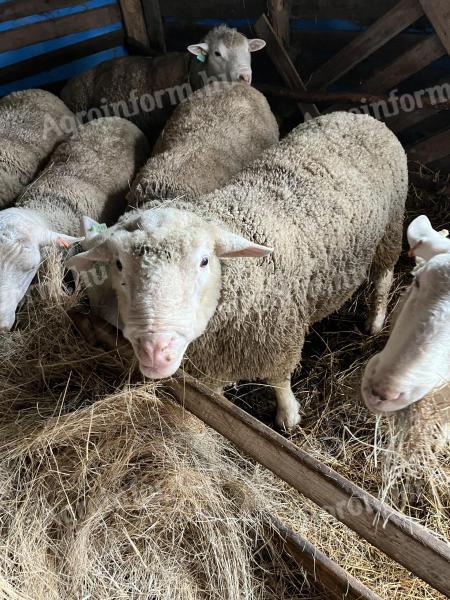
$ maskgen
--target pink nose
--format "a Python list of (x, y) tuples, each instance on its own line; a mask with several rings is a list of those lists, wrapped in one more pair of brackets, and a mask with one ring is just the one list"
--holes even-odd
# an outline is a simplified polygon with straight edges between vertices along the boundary
[(381, 403), (394, 402), (399, 399), (401, 394), (392, 390), (387, 389), (389, 388), (378, 387), (374, 386), (370, 391), (370, 399), (372, 403)]
[(173, 350), (174, 350), (174, 337), (169, 334), (159, 334), (153, 336), (149, 339), (140, 340), (138, 346), (139, 359), (143, 365), (152, 369), (164, 371), (168, 368), (175, 358)]
[(239, 80), (244, 82), (250, 85), (252, 81), (252, 73), (250, 72), (242, 72), (239, 76)]

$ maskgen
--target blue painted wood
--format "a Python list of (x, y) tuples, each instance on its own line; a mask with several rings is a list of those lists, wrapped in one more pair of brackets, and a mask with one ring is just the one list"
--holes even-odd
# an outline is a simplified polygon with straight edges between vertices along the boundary
[(68, 46), (75, 44), (79, 42), (119, 30), (122, 26), (121, 22), (69, 35), (32, 45), (8, 52), (0, 53), (0, 67), (16, 64), (28, 59)]
[(127, 54), (126, 49), (122, 47), (117, 47), (94, 54), (65, 65), (52, 69), (48, 71), (44, 71), (33, 76), (29, 77), (0, 86), (0, 97), (12, 92), (25, 89), (44, 87), (52, 83), (66, 80), (107, 60), (120, 57)]
[(6, 31), (18, 28), (24, 26), (46, 21), (84, 12), (109, 5), (116, 4), (116, 0), (89, 0), (78, 5), (57, 9), (43, 13), (31, 15), (21, 18), (0, 23), (0, 33)]

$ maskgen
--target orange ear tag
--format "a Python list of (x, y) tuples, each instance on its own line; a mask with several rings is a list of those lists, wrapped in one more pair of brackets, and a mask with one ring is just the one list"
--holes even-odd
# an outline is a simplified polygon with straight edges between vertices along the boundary
[(59, 246), (66, 249), (70, 248), (71, 244), (63, 238), (61, 237), (60, 237), (56, 239)]

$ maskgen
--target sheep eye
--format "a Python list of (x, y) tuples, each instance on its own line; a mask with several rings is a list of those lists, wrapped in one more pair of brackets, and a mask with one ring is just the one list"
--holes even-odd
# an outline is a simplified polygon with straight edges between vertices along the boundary
[(116, 262), (116, 266), (119, 271), (122, 271), (123, 267), (123, 266), (120, 260), (117, 260)]
[(208, 265), (209, 261), (210, 260), (206, 257), (203, 257), (200, 263), (200, 267), (204, 268), (205, 267)]
[(215, 56), (217, 57), (221, 57), (222, 56), (220, 52), (216, 50), (215, 52)]

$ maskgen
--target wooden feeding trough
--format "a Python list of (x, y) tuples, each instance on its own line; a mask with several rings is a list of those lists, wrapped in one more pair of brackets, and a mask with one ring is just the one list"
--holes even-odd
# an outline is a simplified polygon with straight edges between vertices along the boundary
[[(450, 0), (387, 0), (369, 3), (364, 0), (323, 1), (315, 0), (223, 0), (186, 3), (175, 0), (87, 0), (24, 0), (20, 2), (0, 0), (0, 96), (17, 89), (42, 86), (57, 92), (67, 79), (107, 59), (130, 53), (154, 54), (182, 48), (186, 40), (178, 33), (193, 37), (225, 19), (245, 30), (253, 30), (268, 43), (266, 56), (257, 60), (255, 85), (280, 109), (280, 121), (286, 125), (336, 109), (348, 109), (380, 115), (405, 144), (414, 174), (420, 164), (447, 174), (450, 169)], [(179, 403), (251, 457), (446, 597), (450, 597), (450, 547), (444, 541), (378, 500), (237, 407), (182, 373), (166, 384)], [(378, 597), (308, 542), (275, 519), (273, 525), (294, 559), (334, 598), (373, 599)], [(341, 30), (329, 24), (337, 20), (352, 25)]]

